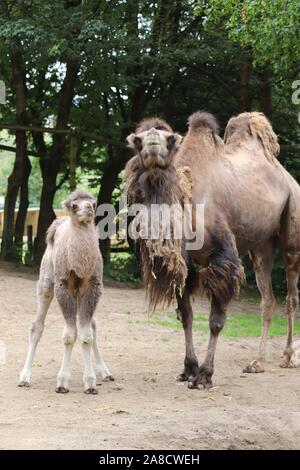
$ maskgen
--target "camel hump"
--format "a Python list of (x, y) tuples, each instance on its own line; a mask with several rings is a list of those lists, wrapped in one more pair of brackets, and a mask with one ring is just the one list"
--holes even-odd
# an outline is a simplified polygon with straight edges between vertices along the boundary
[(58, 227), (64, 223), (65, 221), (69, 219), (69, 217), (59, 217), (55, 219), (50, 226), (47, 231), (46, 239), (46, 243), (49, 244), (53, 244), (54, 242), (55, 233), (56, 233)]
[(240, 114), (237, 116), (230, 119), (225, 130), (225, 135), (224, 137), (225, 143), (239, 142), (248, 135), (260, 142), (263, 148), (266, 158), (271, 161), (275, 161), (280, 149), (278, 142), (277, 136), (273, 130), (271, 123), (263, 113), (259, 112), (246, 112)]
[(200, 128), (206, 128), (211, 129), (213, 133), (218, 135), (219, 133), (219, 126), (217, 121), (215, 117), (210, 113), (203, 111), (197, 111), (190, 116), (188, 120), (188, 124), (190, 129), (196, 130)]

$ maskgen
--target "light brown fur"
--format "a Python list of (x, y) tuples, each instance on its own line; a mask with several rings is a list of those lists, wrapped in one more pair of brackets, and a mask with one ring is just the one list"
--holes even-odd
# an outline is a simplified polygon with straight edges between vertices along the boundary
[(43, 330), (45, 318), (54, 293), (60, 306), (66, 323), (63, 336), (65, 348), (62, 366), (58, 375), (57, 388), (57, 393), (64, 393), (68, 392), (69, 369), (71, 353), (77, 334), (76, 316), (78, 315), (78, 329), (84, 355), (85, 366), (84, 379), (85, 393), (96, 394), (96, 380), (90, 358), (90, 353), (92, 346), (95, 353), (98, 371), (105, 378), (112, 378), (101, 357), (96, 338), (96, 325), (93, 315), (102, 291), (102, 257), (99, 249), (97, 232), (94, 222), (96, 202), (92, 196), (84, 191), (79, 190), (72, 193), (64, 202), (64, 206), (69, 216), (56, 219), (49, 228), (47, 234), (47, 247), (41, 263), (40, 276), (38, 284), (38, 307), (37, 316), (30, 333), (30, 347), (26, 363), (20, 375), (20, 386), (28, 386), (30, 380), (32, 363), (36, 347)]
[[(245, 368), (246, 372), (263, 372), (267, 333), (275, 303), (271, 282), (271, 276), (274, 240), (279, 237), (287, 273), (288, 290), (287, 309), (289, 330), (287, 344), (281, 366), (288, 367), (291, 355), (293, 316), (298, 303), (297, 283), (300, 269), (300, 190), (298, 185), (276, 159), (279, 149), (277, 138), (269, 122), (262, 113), (244, 113), (230, 120), (225, 133), (226, 143), (216, 134), (218, 126), (213, 116), (203, 112), (196, 112), (189, 119), (189, 130), (177, 152), (172, 155), (164, 171), (171, 170), (170, 177), (165, 179), (174, 188), (179, 186), (178, 169), (189, 166), (192, 177), (192, 203), (197, 204), (203, 203), (205, 208), (204, 233), (204, 247), (197, 251), (182, 252), (188, 269), (184, 293), (177, 289), (178, 316), (183, 324), (186, 341), (185, 369), (178, 379), (189, 380), (190, 388), (211, 387), (214, 367), (214, 357), (218, 335), (224, 325), (228, 305), (233, 296), (238, 293), (244, 274), (239, 255), (250, 253), (253, 261), (258, 286), (262, 296), (263, 331), (258, 359)], [(200, 367), (193, 348), (192, 335), (192, 311), (190, 301), (190, 294), (199, 288), (207, 294), (211, 300), (210, 327), (210, 340), (205, 360)], [(138, 158), (134, 157), (136, 161), (130, 163), (129, 180), (136, 181)], [(161, 202), (168, 202), (169, 190), (159, 187), (158, 194)], [(129, 187), (135, 196), (143, 194), (144, 188), (142, 184)], [(139, 182), (145, 181), (140, 176), (143, 171), (158, 172), (155, 162), (150, 170), (140, 168)], [(163, 291), (165, 285), (158, 283), (157, 289)], [(152, 200), (157, 197), (154, 186)], [(176, 175), (177, 181), (171, 180)]]

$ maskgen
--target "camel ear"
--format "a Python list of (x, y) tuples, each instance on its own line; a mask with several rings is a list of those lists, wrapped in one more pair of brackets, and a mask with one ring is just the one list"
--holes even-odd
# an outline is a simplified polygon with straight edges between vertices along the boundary
[(139, 137), (134, 133), (131, 133), (126, 139), (129, 147), (135, 150), (141, 150), (142, 146), (142, 139)]
[(175, 138), (175, 146), (176, 150), (179, 148), (182, 142), (183, 138), (184, 137), (177, 133), (174, 134)]
[(78, 204), (77, 204), (73, 201), (66, 199), (66, 200), (62, 202), (62, 207), (66, 209), (68, 211), (73, 212), (78, 209)]

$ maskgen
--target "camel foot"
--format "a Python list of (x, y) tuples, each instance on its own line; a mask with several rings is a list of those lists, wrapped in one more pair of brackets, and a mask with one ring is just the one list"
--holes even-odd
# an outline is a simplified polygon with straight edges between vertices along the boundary
[(94, 388), (89, 388), (85, 390), (84, 391), (85, 394), (97, 395), (98, 393), (98, 391)]
[(114, 377), (111, 375), (109, 375), (103, 378), (103, 382), (108, 382), (115, 381)]
[(198, 373), (196, 376), (189, 378), (188, 384), (188, 388), (191, 389), (197, 389), (201, 390), (203, 389), (207, 389), (207, 390), (213, 387), (212, 379), (213, 371), (212, 369), (204, 365), (203, 365), (199, 367), (199, 369)]
[(30, 387), (30, 383), (27, 381), (20, 381), (18, 385), (18, 387), (26, 387), (26, 388)]
[(185, 359), (184, 369), (182, 373), (179, 374), (176, 378), (176, 380), (180, 382), (192, 380), (192, 378), (197, 376), (199, 371), (199, 368), (197, 360), (189, 360)]
[(57, 386), (55, 390), (57, 394), (58, 393), (65, 394), (69, 392), (69, 389), (65, 387), (61, 386)]
[(263, 363), (257, 360), (254, 360), (247, 366), (243, 369), (243, 373), (263, 373), (264, 371), (264, 367)]

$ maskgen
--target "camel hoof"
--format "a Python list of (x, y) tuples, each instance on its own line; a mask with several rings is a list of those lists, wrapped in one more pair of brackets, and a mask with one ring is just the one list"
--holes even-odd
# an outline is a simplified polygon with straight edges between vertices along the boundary
[(255, 360), (254, 361), (243, 369), (243, 373), (262, 373), (264, 372), (264, 368), (262, 364), (259, 361)]
[(30, 383), (27, 381), (20, 381), (18, 385), (18, 387), (26, 387), (26, 388), (30, 387)]
[(212, 378), (211, 380), (212, 376), (213, 371), (212, 371), (205, 366), (200, 366), (199, 371), (197, 375), (192, 377), (189, 377), (188, 384), (188, 388), (191, 389), (196, 389), (201, 390), (206, 389), (208, 390), (213, 387)]
[(56, 393), (58, 393), (65, 394), (69, 392), (69, 389), (65, 387), (61, 386), (60, 386), (55, 389)]
[(106, 376), (104, 379), (103, 377), (103, 382), (108, 382), (115, 381), (114, 377), (111, 375)]
[(180, 382), (184, 382), (189, 380), (189, 378), (185, 372), (180, 373), (176, 378), (176, 381)]
[(89, 388), (85, 390), (84, 391), (85, 394), (97, 395), (98, 393), (98, 391), (94, 388)]

